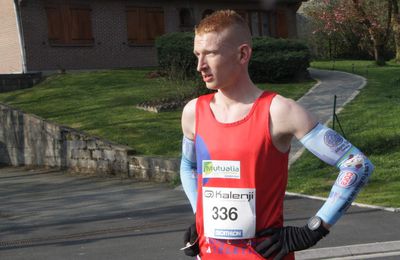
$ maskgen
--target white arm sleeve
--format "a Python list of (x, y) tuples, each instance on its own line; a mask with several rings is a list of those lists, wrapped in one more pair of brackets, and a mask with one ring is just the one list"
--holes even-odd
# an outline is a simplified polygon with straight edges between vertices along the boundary
[(194, 213), (196, 212), (197, 200), (197, 167), (196, 160), (195, 145), (193, 141), (183, 136), (182, 147), (182, 155), (180, 169), (180, 175), (182, 186), (190, 202), (192, 209)]
[(327, 223), (332, 225), (336, 223), (339, 218), (343, 215), (354, 200), (362, 187), (367, 183), (369, 177), (374, 169), (373, 165), (363, 153), (340, 135), (333, 130), (321, 124), (319, 124), (305, 136), (300, 141), (306, 148), (323, 161), (331, 165), (335, 165), (340, 171), (337, 179), (331, 190), (327, 200), (316, 215)]

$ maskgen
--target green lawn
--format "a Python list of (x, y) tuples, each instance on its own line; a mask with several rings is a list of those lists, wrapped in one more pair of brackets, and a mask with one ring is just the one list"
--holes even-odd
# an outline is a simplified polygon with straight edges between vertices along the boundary
[[(400, 207), (400, 128), (400, 65), (390, 64), (384, 67), (378, 67), (367, 61), (335, 61), (335, 69), (359, 74), (368, 78), (368, 84), (361, 92), (339, 115), (340, 121), (349, 140), (366, 154), (376, 167), (367, 187), (363, 189), (357, 199), (358, 202), (385, 206)], [(307, 152), (290, 168), (288, 190), (301, 193), (323, 196), (327, 196), (332, 185), (337, 176), (337, 170), (325, 164)], [(313, 68), (332, 69), (332, 62), (312, 62)]]
[[(179, 156), (181, 139), (180, 120), (181, 111), (167, 112), (156, 114), (135, 109), (135, 105), (141, 102), (158, 98), (180, 95), (191, 92), (193, 84), (189, 83), (184, 86), (170, 83), (162, 78), (150, 79), (145, 76), (151, 69), (115, 70), (57, 75), (51, 76), (34, 88), (6, 93), (0, 93), (0, 101), (58, 123), (70, 126), (121, 144), (125, 144), (135, 149), (139, 155)], [(400, 148), (400, 66), (392, 64), (380, 68), (368, 61), (336, 61), (335, 69), (358, 73), (368, 78), (368, 83), (359, 96), (353, 101), (338, 115), (349, 140), (363, 151), (377, 167), (369, 184), (359, 195), (357, 202), (388, 206), (400, 207), (400, 174), (399, 170)], [(333, 182), (337, 175), (337, 170), (321, 162), (313, 156), (307, 153), (291, 167), (288, 187), (290, 191), (322, 196), (327, 196)], [(261, 88), (276, 91), (284, 96), (296, 99), (302, 96), (316, 82), (311, 81), (298, 84), (259, 84)], [(311, 65), (316, 68), (329, 69), (333, 67), (333, 62), (315, 62)]]
[[(149, 79), (146, 76), (152, 69), (137, 69), (133, 70), (113, 70), (93, 72), (85, 72), (51, 76), (34, 88), (6, 93), (0, 93), (0, 102), (4, 102), (27, 112), (35, 114), (60, 124), (67, 125), (121, 144), (125, 144), (136, 150), (138, 154), (147, 155), (172, 156), (179, 156), (180, 152), (181, 135), (180, 121), (181, 111), (165, 112), (157, 114), (136, 109), (135, 105), (143, 101), (186, 94), (192, 91), (193, 85), (190, 81), (187, 85), (174, 84), (162, 78)], [(283, 95), (296, 99), (302, 96), (315, 82), (310, 81), (299, 84), (276, 84), (272, 85), (260, 84), (261, 88), (276, 91)]]

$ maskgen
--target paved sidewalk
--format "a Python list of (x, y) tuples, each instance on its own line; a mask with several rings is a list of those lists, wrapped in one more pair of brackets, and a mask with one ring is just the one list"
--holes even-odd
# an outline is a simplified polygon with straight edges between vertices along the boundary
[[(339, 113), (345, 105), (357, 96), (359, 92), (366, 84), (366, 79), (360, 76), (344, 72), (313, 69), (309, 69), (311, 77), (317, 80), (319, 82), (302, 97), (296, 101), (308, 110), (318, 117), (319, 122), (326, 124), (332, 120), (334, 99), (335, 94), (337, 96), (336, 107), (336, 112)], [(303, 146), (296, 140), (294, 140), (291, 146), (291, 150), (289, 162), (291, 164), (301, 155)]]

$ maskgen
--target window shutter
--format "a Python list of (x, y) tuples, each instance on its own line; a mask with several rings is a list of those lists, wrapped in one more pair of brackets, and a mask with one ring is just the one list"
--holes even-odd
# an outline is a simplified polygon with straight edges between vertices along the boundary
[(287, 18), (284, 10), (277, 10), (276, 15), (276, 26), (277, 24), (276, 31), (277, 37), (282, 38), (287, 38), (288, 36)]
[(75, 46), (93, 44), (94, 39), (93, 39), (91, 19), (91, 10), (88, 5), (62, 3), (54, 4), (50, 3), (45, 6), (48, 22), (48, 36), (50, 44), (59, 45), (64, 45)]
[(162, 8), (155, 8), (133, 7), (127, 7), (127, 26), (128, 42), (131, 44), (153, 44), (156, 37), (164, 34), (164, 14)]
[(88, 44), (93, 43), (93, 39), (91, 21), (91, 10), (89, 7), (79, 6), (70, 6), (70, 27), (71, 43), (77, 43)]
[(127, 9), (127, 26), (128, 42), (130, 43), (134, 43), (139, 41), (139, 30), (140, 26), (139, 21), (139, 10), (140, 9), (131, 7)]
[(61, 43), (65, 41), (66, 39), (65, 30), (64, 32), (63, 24), (62, 15), (60, 7), (56, 6), (46, 6), (45, 10), (46, 10), (47, 17), (48, 31), (48, 36), (50, 43)]
[(160, 8), (148, 8), (147, 7), (145, 16), (146, 18), (146, 22), (145, 20), (146, 26), (146, 36), (144, 40), (149, 43), (153, 43), (156, 38), (157, 37), (163, 34), (164, 34), (164, 17), (163, 10)]

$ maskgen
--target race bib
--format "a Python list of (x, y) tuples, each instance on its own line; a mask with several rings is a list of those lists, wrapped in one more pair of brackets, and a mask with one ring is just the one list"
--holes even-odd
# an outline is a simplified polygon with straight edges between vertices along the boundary
[(243, 188), (230, 188), (208, 187), (203, 187), (203, 206), (204, 232), (205, 236), (220, 239), (241, 239), (254, 238), (255, 234), (256, 224), (255, 199), (255, 189)]

